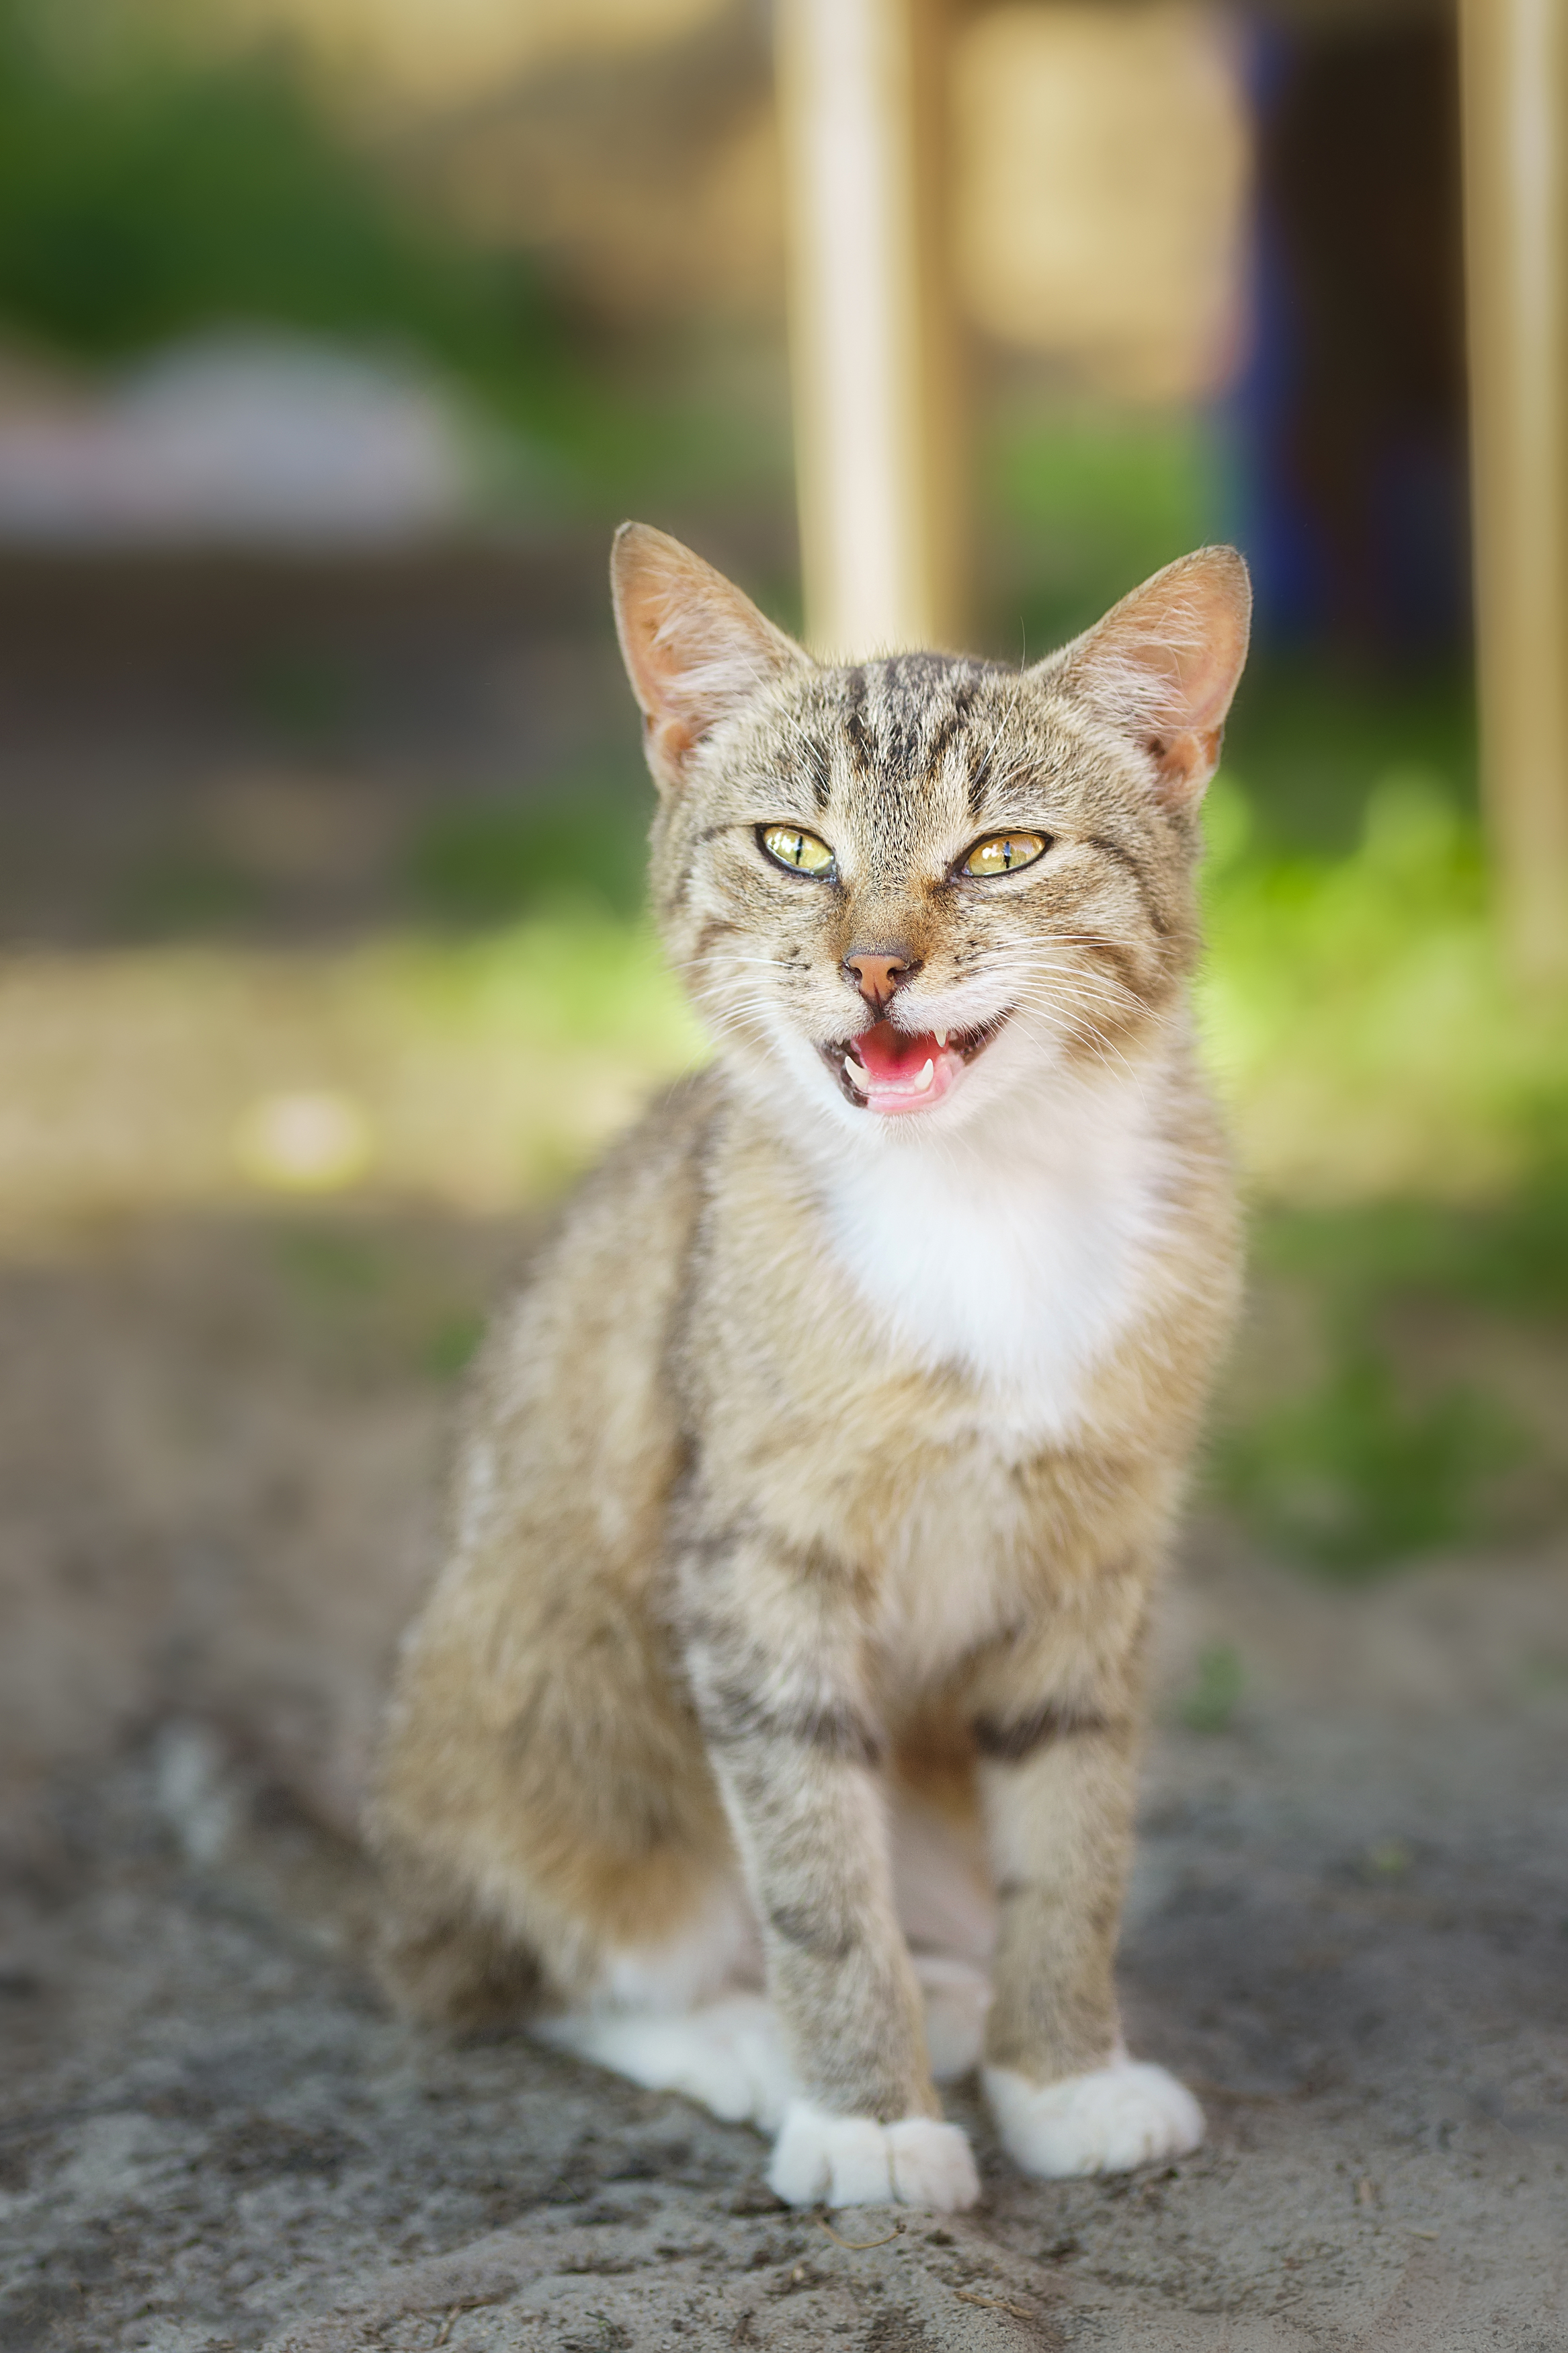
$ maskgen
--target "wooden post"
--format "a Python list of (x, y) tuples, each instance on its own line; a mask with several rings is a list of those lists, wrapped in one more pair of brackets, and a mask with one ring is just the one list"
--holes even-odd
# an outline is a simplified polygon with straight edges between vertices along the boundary
[(1521, 978), (1568, 981), (1568, 0), (1460, 0), (1476, 586), (1483, 786), (1509, 946)]
[(818, 651), (851, 654), (962, 641), (966, 618), (964, 459), (958, 412), (959, 339), (949, 289), (949, 221), (944, 185), (944, 0), (777, 0), (778, 79), (787, 187), (797, 484), (807, 636)]

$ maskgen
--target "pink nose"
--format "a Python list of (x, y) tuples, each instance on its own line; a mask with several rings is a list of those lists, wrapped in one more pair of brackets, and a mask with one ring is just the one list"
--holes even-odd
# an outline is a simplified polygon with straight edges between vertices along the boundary
[(896, 990), (916, 967), (910, 958), (897, 955), (855, 953), (844, 958), (843, 968), (868, 1004), (879, 1012), (889, 1003)]

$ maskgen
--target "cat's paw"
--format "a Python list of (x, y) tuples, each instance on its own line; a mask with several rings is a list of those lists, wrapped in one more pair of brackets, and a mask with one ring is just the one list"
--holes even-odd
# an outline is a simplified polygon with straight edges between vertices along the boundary
[(1122, 2171), (1186, 2153), (1199, 2146), (1205, 2129), (1203, 2114), (1194, 2097), (1163, 2067), (1121, 2057), (1104, 2068), (1040, 2086), (1008, 2068), (986, 2068), (984, 2086), (1005, 2147), (1022, 2170), (1042, 2178), (1068, 2178)]
[(965, 2135), (959, 2127), (927, 2117), (910, 2117), (885, 2126), (869, 2118), (836, 2116), (808, 2102), (796, 2099), (788, 2105), (767, 2179), (775, 2194), (792, 2205), (856, 2206), (897, 2203), (937, 2212), (960, 2211), (974, 2204), (979, 2195), (978, 2179)]
[(760, 1995), (735, 1995), (687, 2013), (616, 2011), (573, 2013), (540, 2021), (532, 2030), (538, 2039), (620, 2073), (649, 2088), (678, 2093), (700, 2104), (724, 2122), (750, 2122), (764, 2132), (777, 2128), (795, 2087), (772, 2006)]

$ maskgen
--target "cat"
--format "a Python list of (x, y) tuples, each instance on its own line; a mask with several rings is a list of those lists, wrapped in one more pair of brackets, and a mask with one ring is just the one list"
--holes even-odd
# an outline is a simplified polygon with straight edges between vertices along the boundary
[(405, 2010), (462, 2027), (521, 2021), (558, 2047), (775, 2134), (769, 2180), (784, 2201), (963, 2209), (978, 2195), (972, 2149), (932, 2086), (977, 2063), (1005, 2148), (1038, 2177), (1127, 2168), (1191, 2149), (1204, 2126), (1191, 2094), (1122, 2046), (1112, 1968), (1130, 1847), (1149, 1599), (1239, 1282), (1234, 1181), (1190, 1034), (1200, 803), (1247, 649), (1250, 587), (1235, 550), (1205, 548), (1158, 573), (1085, 635), (1031, 669), (923, 652), (838, 666), (816, 662), (706, 563), (660, 532), (625, 524), (613, 548), (614, 609), (657, 789), (650, 898), (665, 941), (717, 1048), (587, 1178), (481, 1357), (459, 1453), (448, 1561), (402, 1649), (369, 1821), (389, 1895), (383, 1973)]

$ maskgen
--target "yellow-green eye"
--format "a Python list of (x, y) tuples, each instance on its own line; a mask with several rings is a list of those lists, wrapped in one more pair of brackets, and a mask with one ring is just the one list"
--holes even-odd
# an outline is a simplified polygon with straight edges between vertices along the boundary
[(773, 825), (763, 828), (761, 838), (763, 848), (775, 861), (794, 871), (813, 876), (825, 876), (834, 866), (834, 853), (819, 838), (798, 828), (783, 825)]
[(962, 862), (962, 872), (975, 877), (993, 877), (1015, 871), (1037, 860), (1048, 846), (1048, 838), (1029, 831), (991, 836), (975, 844)]

